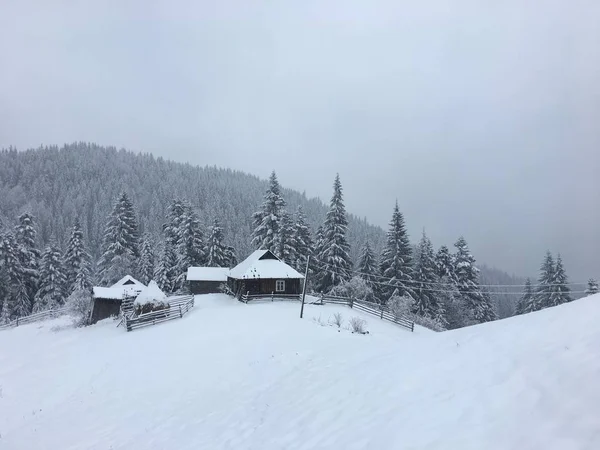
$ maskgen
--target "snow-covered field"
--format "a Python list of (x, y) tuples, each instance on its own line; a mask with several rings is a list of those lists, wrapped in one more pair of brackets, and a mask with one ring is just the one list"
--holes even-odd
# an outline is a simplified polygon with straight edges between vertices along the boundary
[(179, 449), (533, 449), (600, 449), (600, 295), (533, 314), (452, 332), (434, 333), (418, 328), (414, 334), (366, 315), (370, 335), (357, 335), (335, 327), (318, 325), (313, 316), (325, 322), (339, 310), (346, 321), (358, 313), (345, 307), (307, 306), (304, 320), (298, 319), (299, 305), (295, 303), (242, 304), (222, 295), (197, 296), (195, 308), (185, 318), (128, 333), (109, 320), (84, 329), (71, 329), (67, 318), (0, 331), (0, 449)]

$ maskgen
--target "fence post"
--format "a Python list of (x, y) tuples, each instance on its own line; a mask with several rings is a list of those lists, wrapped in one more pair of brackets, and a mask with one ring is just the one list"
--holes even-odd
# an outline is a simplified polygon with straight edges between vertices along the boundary
[(182, 305), (179, 306), (180, 318), (184, 317), (183, 316), (181, 306)]
[(274, 294), (272, 291), (271, 296), (272, 303), (274, 300)]
[(16, 325), (18, 328), (19, 324), (19, 317), (17, 317), (16, 320)]
[(383, 312), (384, 314), (383, 304), (380, 304), (381, 314), (381, 320), (383, 320)]
[(249, 291), (248, 289), (246, 296), (246, 301), (245, 303), (247, 304), (249, 300)]
[(350, 300), (349, 304), (350, 308), (353, 308), (353, 298), (350, 298)]

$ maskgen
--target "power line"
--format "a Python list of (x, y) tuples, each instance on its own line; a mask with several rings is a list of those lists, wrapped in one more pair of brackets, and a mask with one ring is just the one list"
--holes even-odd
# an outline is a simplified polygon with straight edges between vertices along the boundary
[[(526, 284), (479, 284), (479, 287), (486, 287), (490, 288), (497, 287), (526, 287)], [(390, 280), (391, 278), (380, 275), (374, 274), (370, 274), (362, 272), (355, 270), (349, 270), (348, 272), (359, 275), (363, 275), (369, 277), (373, 277), (381, 279)], [(409, 286), (411, 282), (412, 283), (439, 286), (445, 285), (446, 286), (456, 286), (452, 283), (437, 283), (423, 282), (423, 283), (412, 280), (402, 282)], [(587, 282), (571, 282), (569, 283), (561, 283), (545, 284), (545, 286), (583, 286), (587, 285)], [(320, 261), (319, 263), (330, 267), (334, 267), (333, 265)], [(532, 283), (532, 287), (536, 286)]]
[[(419, 286), (407, 286), (402, 284), (404, 283), (398, 280), (397, 284), (380, 282), (371, 280), (370, 283), (395, 288), (408, 287), (412, 289), (417, 288), (422, 291), (428, 292), (447, 293), (458, 293), (462, 295), (467, 294), (482, 294), (482, 291), (462, 291), (452, 284), (441, 284), (437, 286), (446, 285), (455, 287), (455, 290), (422, 288)], [(525, 294), (525, 292), (511, 292), (508, 291), (504, 292), (493, 292), (497, 294), (500, 293), (504, 295), (517, 295), (521, 296)], [(338, 276), (344, 275), (331, 269), (321, 267), (321, 269)], [(581, 294), (586, 293), (586, 291), (569, 291), (570, 294)], [(330, 264), (320, 262), (316, 262), (316, 264), (331, 266)], [(434, 283), (422, 283), (417, 282), (415, 283), (430, 285), (430, 284), (437, 285)], [(519, 285), (505, 285), (512, 287), (519, 287)], [(553, 285), (544, 285), (549, 286), (559, 285), (558, 283)], [(490, 286), (497, 287), (501, 285), (492, 285)], [(479, 287), (484, 287), (486, 286), (479, 285)], [(361, 272), (353, 272), (357, 274)], [(391, 280), (390, 278), (386, 278), (387, 280)]]

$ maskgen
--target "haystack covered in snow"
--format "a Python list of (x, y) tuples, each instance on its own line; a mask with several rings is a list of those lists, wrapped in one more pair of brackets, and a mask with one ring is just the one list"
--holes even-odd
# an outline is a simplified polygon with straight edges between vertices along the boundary
[(238, 296), (247, 294), (254, 295), (300, 294), (302, 291), (302, 284), (305, 277), (278, 258), (270, 250), (257, 250), (230, 271), (228, 277), (228, 287)]
[(119, 314), (121, 306), (123, 300), (128, 299), (135, 298), (146, 286), (129, 275), (127, 275), (110, 287), (93, 287), (93, 293), (92, 298), (93, 300), (91, 318), (90, 320), (92, 324), (102, 320)]
[(227, 276), (229, 272), (229, 268), (213, 267), (189, 267), (187, 273), (187, 279), (191, 294), (204, 294), (221, 292), (221, 286), (227, 282)]
[(134, 309), (138, 315), (149, 312), (166, 309), (169, 307), (166, 294), (162, 291), (153, 279), (139, 294), (134, 301)]

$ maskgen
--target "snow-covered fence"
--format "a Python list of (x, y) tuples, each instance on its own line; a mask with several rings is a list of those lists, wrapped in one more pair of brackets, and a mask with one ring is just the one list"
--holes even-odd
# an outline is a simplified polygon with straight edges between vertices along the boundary
[(277, 301), (286, 300), (292, 300), (301, 301), (302, 294), (279, 294), (275, 293), (267, 294), (251, 294), (247, 293), (241, 296), (241, 301), (247, 303), (251, 301), (264, 300), (272, 301), (279, 300)]
[(402, 316), (399, 317), (392, 313), (388, 307), (383, 305), (362, 300), (349, 298), (326, 295), (321, 295), (320, 297), (321, 303), (342, 304), (358, 310), (378, 317), (382, 320), (385, 320), (396, 324), (413, 332), (414, 330), (414, 322), (406, 317)]
[(37, 313), (22, 317), (19, 317), (6, 324), (0, 326), (0, 330), (6, 329), (35, 322), (58, 317), (67, 313), (68, 308), (64, 307), (55, 309), (44, 311)]
[(127, 331), (131, 331), (135, 329), (179, 318), (184, 318), (182, 317), (194, 307), (194, 295), (177, 297), (168, 302), (169, 304), (169, 308), (151, 312), (135, 316), (125, 317), (125, 323)]

